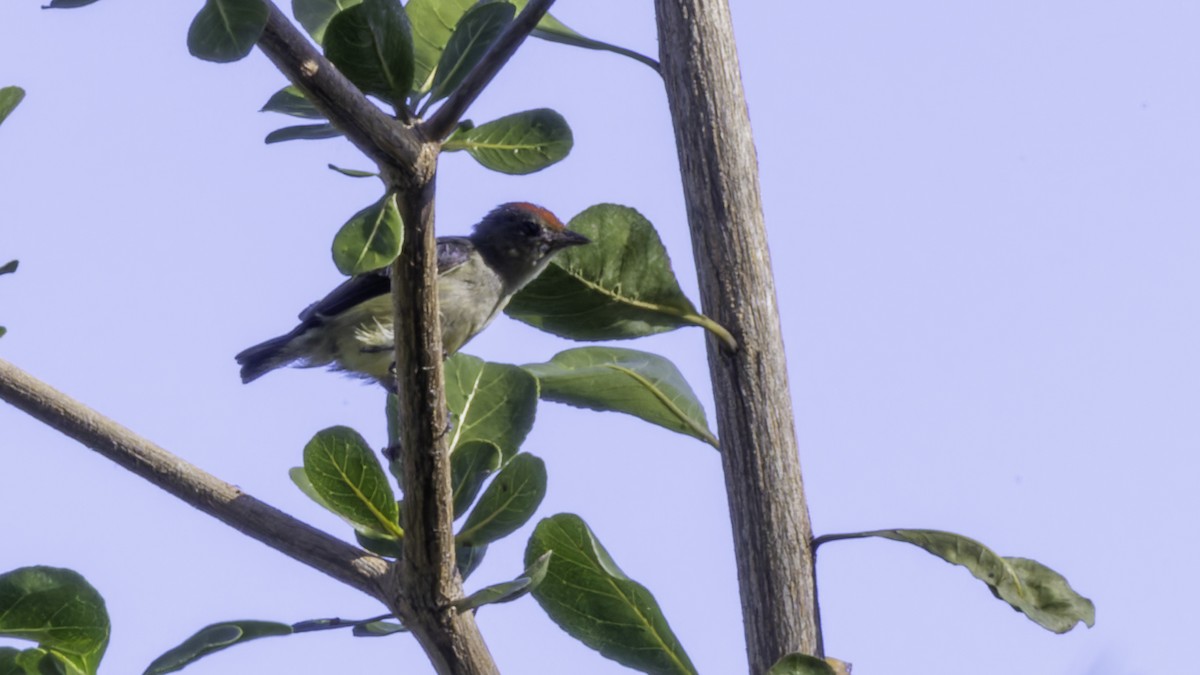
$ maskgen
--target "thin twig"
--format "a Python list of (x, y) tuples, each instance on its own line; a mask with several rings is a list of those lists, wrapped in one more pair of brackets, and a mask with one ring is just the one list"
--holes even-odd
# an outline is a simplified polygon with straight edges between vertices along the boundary
[(510, 23), (457, 88), (428, 120), (420, 125), (425, 138), (439, 141), (449, 136), (470, 106), (546, 14), (555, 0), (531, 0), (520, 14)]
[(0, 398), (45, 423), (200, 510), (279, 551), (350, 586), (382, 600), (382, 587), (390, 565), (383, 559), (361, 550), (314, 528), (258, 500), (181, 459), (33, 377), (6, 361), (0, 359)]

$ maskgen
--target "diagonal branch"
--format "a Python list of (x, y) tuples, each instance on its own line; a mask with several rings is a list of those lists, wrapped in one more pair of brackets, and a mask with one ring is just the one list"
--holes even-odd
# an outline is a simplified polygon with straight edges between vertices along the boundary
[(510, 23), (457, 88), (428, 120), (420, 126), (426, 138), (440, 140), (446, 138), (455, 128), (466, 111), (547, 13), (554, 0), (531, 0), (520, 14)]
[(416, 163), (425, 143), (419, 132), (389, 116), (374, 104), (329, 61), (312, 44), (270, 0), (263, 0), (269, 11), (267, 24), (258, 41), (258, 46), (284, 75), (305, 94), (306, 98), (357, 147), (381, 168), (406, 177)]
[(385, 602), (383, 590), (389, 567), (387, 562), (316, 529), (258, 500), (175, 456), (33, 377), (4, 360), (0, 360), (0, 398), (202, 511), (277, 550), (354, 588)]

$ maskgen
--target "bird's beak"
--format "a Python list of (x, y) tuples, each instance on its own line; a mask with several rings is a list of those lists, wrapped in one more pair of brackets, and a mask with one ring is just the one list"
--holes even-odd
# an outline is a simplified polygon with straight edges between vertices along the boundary
[(552, 243), (553, 248), (557, 250), (591, 243), (591, 240), (585, 236), (573, 231), (564, 229), (556, 233), (556, 235)]

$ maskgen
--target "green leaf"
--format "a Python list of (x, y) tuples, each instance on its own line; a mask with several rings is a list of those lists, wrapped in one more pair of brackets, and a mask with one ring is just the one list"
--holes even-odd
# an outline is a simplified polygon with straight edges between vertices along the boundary
[(15, 86), (7, 86), (0, 89), (0, 122), (1, 124), (20, 103), (25, 98), (25, 91), (21, 87)]
[(364, 439), (355, 431), (346, 427), (337, 426), (318, 432), (304, 449), (304, 472), (316, 494), (334, 511), (356, 525), (376, 534), (403, 537), (403, 532), (398, 525), (399, 511), (395, 498), (378, 459)]
[(271, 144), (293, 140), (316, 140), (339, 137), (344, 134), (330, 123), (321, 124), (288, 126), (270, 132), (265, 139), (265, 144)]
[(0, 275), (15, 273), (19, 266), (19, 260), (12, 260), (0, 267)]
[(445, 361), (446, 399), (455, 423), (449, 445), (452, 451), (472, 440), (481, 440), (495, 444), (507, 459), (515, 455), (533, 425), (537, 404), (537, 381), (518, 366), (488, 362), (475, 357), (459, 353)]
[(557, 514), (539, 523), (526, 548), (525, 559), (528, 565), (548, 551), (554, 552), (545, 578), (533, 594), (545, 611), (564, 631), (605, 656), (633, 669), (656, 674), (694, 674), (696, 670), (669, 626), (652, 594), (643, 586), (625, 576), (582, 519), (573, 514)]
[(375, 95), (396, 105), (402, 105), (412, 85), (413, 77), (413, 40), (407, 17), (398, 0), (365, 0), (361, 3), (339, 12), (330, 22), (324, 36), (325, 54), (342, 73), (366, 93)]
[(443, 51), (462, 16), (476, 4), (476, 0), (409, 0), (405, 8), (411, 25), (414, 45), (414, 73), (413, 90), (420, 94), (427, 92), (432, 86), (434, 73)]
[(7, 333), (7, 329), (3, 326), (0, 326), (0, 337), (2, 337)]
[(403, 546), (400, 540), (390, 536), (380, 536), (374, 533), (364, 531), (356, 528), (355, 535), (356, 540), (360, 546), (367, 550), (382, 556), (393, 558), (399, 558), (403, 552)]
[[(626, 56), (645, 64), (658, 71), (660, 66), (655, 60), (628, 49), (588, 38), (569, 28), (551, 15), (547, 14), (538, 23), (532, 35), (545, 40), (590, 49), (608, 51)], [(515, 5), (520, 12), (529, 0), (506, 0), (511, 4)]]
[(472, 610), (487, 604), (500, 604), (513, 601), (533, 591), (542, 581), (545, 577), (552, 551), (547, 551), (531, 564), (522, 575), (511, 581), (488, 586), (452, 604), (461, 611)]
[(379, 177), (378, 173), (368, 171), (349, 169), (340, 167), (333, 164), (328, 164), (328, 168), (334, 171), (349, 177), (359, 178), (374, 177)]
[(495, 40), (512, 20), (516, 9), (508, 3), (487, 3), (478, 5), (471, 9), (460, 19), (442, 53), (435, 72), (429, 103), (444, 98), (460, 85), (467, 74), (481, 59)]
[(51, 0), (51, 2), (47, 5), (42, 6), (43, 9), (68, 9), (77, 8), (89, 5), (97, 1), (98, 0)]
[(163, 654), (151, 663), (143, 675), (158, 675), (178, 671), (205, 656), (238, 644), (265, 637), (289, 635), (294, 632), (289, 624), (262, 621), (244, 620), (217, 623), (206, 626), (179, 645)]
[(456, 519), (466, 512), (474, 501), (487, 477), (500, 468), (503, 460), (503, 454), (495, 444), (487, 441), (472, 440), (464, 443), (451, 454), (451, 465), (454, 515)]
[[(35, 641), (40, 649), (52, 655), (52, 659), (67, 664), (73, 672), (94, 675), (107, 646), (110, 632), (110, 623), (103, 598), (80, 574), (68, 569), (37, 566), (20, 568), (0, 575), (0, 636)], [(37, 656), (38, 662), (45, 662), (44, 656)]]
[(333, 260), (339, 271), (347, 275), (359, 274), (387, 266), (399, 255), (403, 238), (403, 225), (394, 194), (388, 194), (372, 205), (358, 212), (340, 228), (333, 241), (332, 248)]
[(793, 653), (785, 656), (778, 661), (769, 669), (765, 675), (837, 675), (832, 666), (822, 659), (810, 655), (799, 653)]
[(456, 545), (456, 566), (462, 579), (465, 580), (479, 567), (487, 551), (488, 546), (472, 546)]
[(352, 630), (352, 634), (357, 637), (384, 637), (395, 634), (408, 632), (408, 629), (398, 623), (386, 621), (376, 621), (354, 626)]
[(271, 96), (259, 112), (274, 112), (307, 119), (324, 119), (324, 117), (310, 101), (292, 84), (281, 89)]
[(547, 269), (513, 297), (505, 311), (514, 318), (560, 336), (578, 340), (606, 340), (634, 338), (673, 330), (682, 326), (697, 325), (712, 331), (729, 346), (736, 347), (736, 343), (727, 331), (699, 313), (680, 288), (672, 269), (668, 255), (652, 224), (634, 209), (613, 204), (601, 204), (590, 207), (572, 219), (568, 227), (592, 240), (588, 246), (573, 247), (556, 255)]
[(487, 488), (467, 518), (462, 529), (456, 536), (456, 543), (468, 546), (477, 546), (489, 544), (510, 534), (523, 525), (531, 518), (545, 496), (547, 479), (544, 462), (533, 455), (522, 453), (513, 458), (499, 473)]
[(539, 171), (565, 158), (573, 146), (572, 132), (562, 116), (550, 109), (536, 109), (506, 116), (470, 129), (462, 129), (446, 140), (442, 150), (449, 151), (465, 150), (483, 166), (502, 173), (518, 175)]
[(196, 16), (188, 31), (187, 42), (190, 53), (197, 58), (220, 63), (236, 61), (248, 55), (261, 35), (268, 19), (268, 8), (262, 0), (207, 0), (205, 5)]
[(292, 7), (294, 16), (318, 44), (322, 43), (326, 29), (334, 16), (339, 12), (350, 7), (360, 4), (361, 0), (293, 0)]
[(919, 529), (893, 529), (823, 536), (817, 539), (815, 545), (830, 541), (876, 537), (912, 544), (948, 562), (965, 567), (974, 576), (985, 583), (996, 597), (1005, 601), (1032, 620), (1050, 631), (1061, 634), (1070, 631), (1079, 621), (1092, 628), (1095, 618), (1094, 603), (1073, 590), (1065, 578), (1053, 570), (1033, 560), (1015, 557), (1002, 557), (976, 540), (950, 532)]
[(602, 347), (584, 347), (561, 352), (545, 363), (525, 365), (525, 370), (538, 378), (540, 395), (543, 399), (594, 410), (624, 412), (673, 431), (695, 437), (718, 448), (718, 441), (709, 430), (703, 408), (693, 391), (676, 367), (669, 360), (657, 355), (634, 350)]

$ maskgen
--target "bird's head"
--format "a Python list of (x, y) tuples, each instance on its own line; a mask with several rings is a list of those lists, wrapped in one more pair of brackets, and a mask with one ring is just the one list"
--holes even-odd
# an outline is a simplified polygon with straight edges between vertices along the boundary
[(491, 267), (499, 273), (512, 293), (520, 288), (542, 271), (556, 252), (566, 248), (590, 243), (589, 238), (567, 229), (555, 215), (545, 208), (525, 202), (505, 203), (494, 209), (475, 227), (470, 239)]

